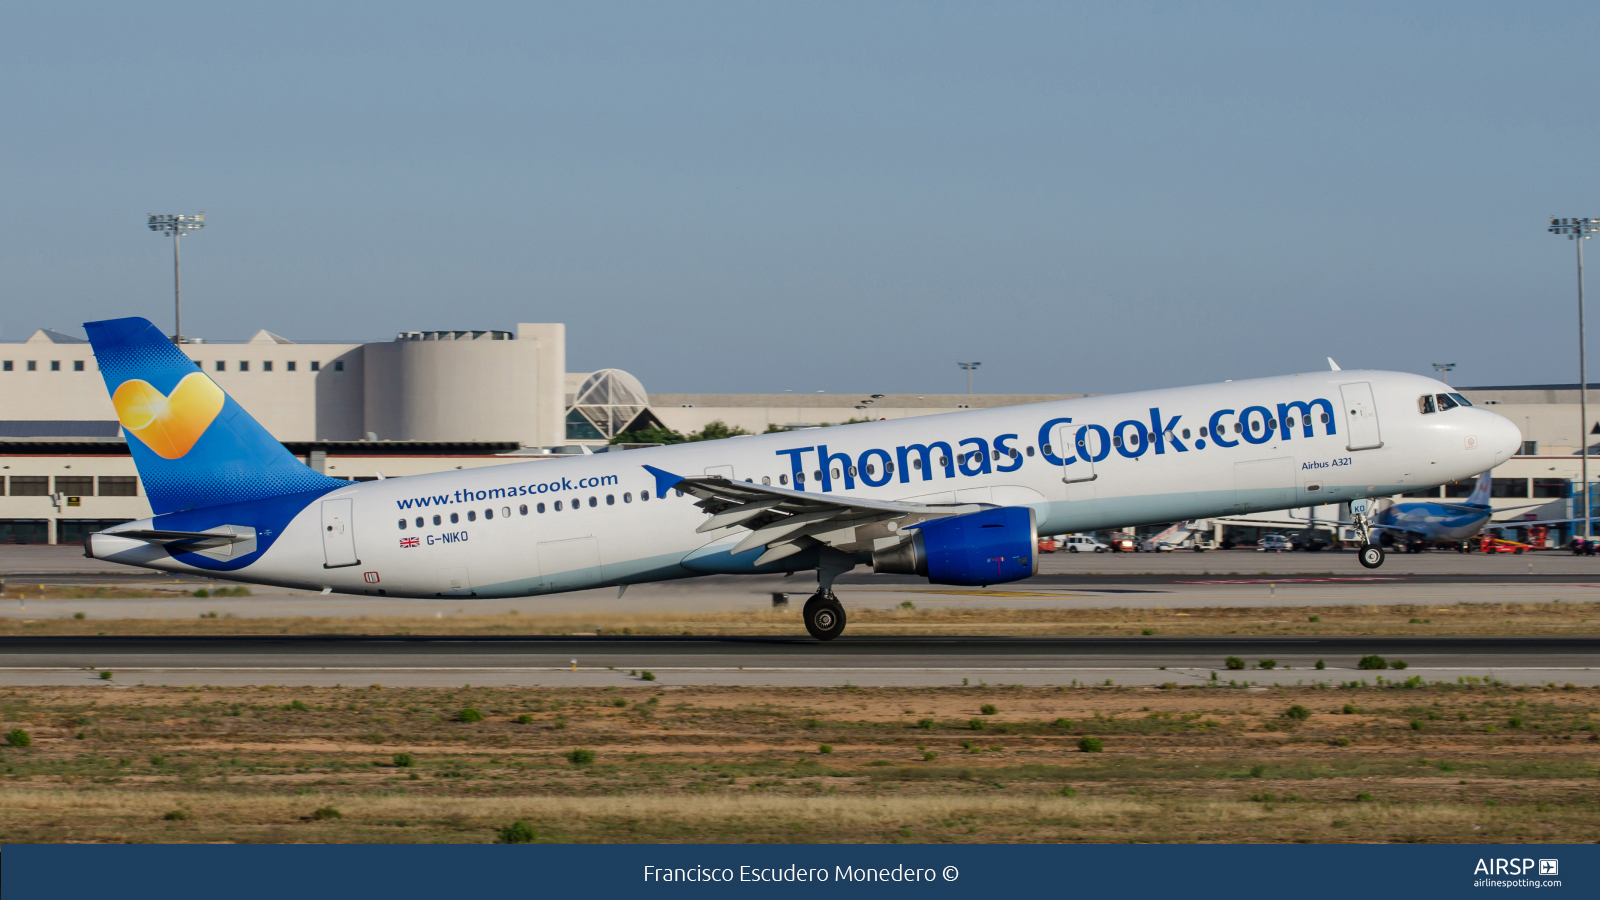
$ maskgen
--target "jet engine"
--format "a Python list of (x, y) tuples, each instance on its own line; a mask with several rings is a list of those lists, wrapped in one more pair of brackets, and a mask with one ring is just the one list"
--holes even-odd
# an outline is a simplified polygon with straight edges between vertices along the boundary
[(934, 584), (963, 585), (984, 585), (1016, 581), (1035, 574), (1038, 540), (1035, 513), (1030, 507), (1002, 507), (963, 515), (927, 521), (908, 529), (907, 539), (897, 545), (873, 552), (872, 561), (874, 572), (925, 575)]

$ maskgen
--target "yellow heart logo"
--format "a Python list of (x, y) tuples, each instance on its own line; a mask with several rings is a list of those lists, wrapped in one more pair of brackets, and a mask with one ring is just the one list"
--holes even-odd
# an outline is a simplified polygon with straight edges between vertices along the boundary
[(166, 459), (178, 459), (187, 454), (223, 408), (226, 394), (201, 372), (185, 375), (168, 397), (142, 379), (131, 379), (121, 384), (113, 394), (112, 401), (123, 428), (135, 435), (156, 454)]

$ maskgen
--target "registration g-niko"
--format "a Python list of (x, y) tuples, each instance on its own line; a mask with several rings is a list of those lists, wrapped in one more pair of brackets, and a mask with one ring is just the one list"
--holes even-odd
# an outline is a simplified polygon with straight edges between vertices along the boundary
[[(843, 632), (846, 613), (831, 589), (838, 576), (856, 567), (925, 577), (934, 584), (976, 586), (1018, 581), (1036, 573), (1037, 536), (1365, 499), (1460, 479), (1500, 464), (1521, 444), (1518, 428), (1494, 412), (1462, 405), (1446, 414), (1423, 415), (1418, 400), (1450, 389), (1432, 378), (1397, 372), (1336, 370), (805, 430), (356, 483), (326, 477), (301, 463), (147, 320), (130, 317), (85, 325), (155, 515), (89, 536), (85, 550), (92, 558), (222, 579), (376, 597), (511, 598), (718, 574), (817, 573), (817, 591), (804, 606), (804, 626), (820, 640)], [(1382, 564), (1382, 549), (1367, 542), (1362, 563)]]

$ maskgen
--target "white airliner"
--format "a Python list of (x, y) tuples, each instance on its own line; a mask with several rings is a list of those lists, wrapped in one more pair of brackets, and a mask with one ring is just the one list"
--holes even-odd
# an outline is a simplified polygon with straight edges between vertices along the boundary
[[(356, 483), (326, 477), (303, 465), (145, 319), (130, 318), (85, 324), (155, 516), (89, 536), (85, 552), (93, 558), (246, 582), (379, 597), (517, 597), (715, 574), (818, 573), (818, 587), (802, 613), (808, 632), (825, 641), (843, 633), (846, 615), (831, 590), (836, 577), (860, 564), (879, 572), (923, 575), (936, 584), (983, 585), (1020, 580), (1036, 573), (1037, 536), (1269, 510), (1387, 495), (1466, 477), (1501, 464), (1521, 445), (1513, 423), (1484, 409), (1462, 407), (1444, 415), (1422, 415), (1417, 398), (1449, 390), (1439, 381), (1411, 374), (1375, 371), (1330, 371), (858, 424)], [(1368, 540), (1359, 557), (1368, 568), (1382, 564), (1384, 552)]]

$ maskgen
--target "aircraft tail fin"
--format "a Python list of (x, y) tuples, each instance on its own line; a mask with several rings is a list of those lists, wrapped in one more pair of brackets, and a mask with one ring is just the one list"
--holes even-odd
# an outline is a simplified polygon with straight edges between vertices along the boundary
[(326, 491), (349, 484), (320, 474), (300, 462), (147, 319), (134, 317), (85, 323), (86, 331), (153, 511), (160, 514), (310, 491)]
[(1476, 485), (1465, 505), (1483, 506), (1487, 508), (1490, 504), (1492, 481), (1491, 472), (1484, 472), (1479, 477)]

